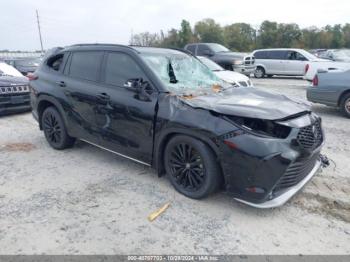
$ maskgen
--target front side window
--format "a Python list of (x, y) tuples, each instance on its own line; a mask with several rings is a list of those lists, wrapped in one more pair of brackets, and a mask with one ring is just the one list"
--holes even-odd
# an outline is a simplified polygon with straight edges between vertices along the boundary
[(197, 55), (200, 56), (202, 56), (207, 55), (212, 52), (210, 48), (208, 46), (204, 45), (198, 45), (197, 51)]
[(306, 61), (307, 59), (301, 54), (297, 52), (293, 51), (289, 51), (287, 55), (287, 59), (290, 60), (302, 61)]
[(210, 69), (195, 58), (184, 53), (171, 53), (167, 54), (153, 53), (141, 53), (141, 55), (144, 60), (164, 84), (169, 91), (174, 93), (187, 94), (210, 92), (217, 88), (221, 88), (225, 89), (231, 86), (219, 79)]
[(216, 53), (221, 52), (230, 52), (230, 50), (223, 46), (219, 44), (211, 43), (213, 44), (208, 44), (208, 45), (211, 49), (213, 51)]
[(86, 51), (82, 51), (80, 52), (76, 52), (72, 54), (71, 62), (70, 66), (69, 75), (72, 77), (74, 77), (86, 80), (93, 81), (97, 81), (101, 62), (101, 60), (103, 53), (101, 52)]
[(145, 80), (145, 76), (142, 70), (139, 66), (129, 55), (122, 53), (109, 53), (107, 57), (106, 63), (105, 76), (104, 74), (105, 83), (122, 87), (128, 80), (132, 79), (141, 78)]
[(57, 55), (48, 59), (47, 64), (49, 68), (55, 70), (55, 71), (59, 71), (61, 67), (63, 60), (64, 54), (60, 54), (58, 55)]

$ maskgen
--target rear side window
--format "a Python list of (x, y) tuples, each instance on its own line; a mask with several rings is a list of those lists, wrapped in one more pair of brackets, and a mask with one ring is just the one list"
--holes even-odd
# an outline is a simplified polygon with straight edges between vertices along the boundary
[(143, 78), (145, 81), (145, 76), (142, 70), (139, 66), (129, 55), (122, 53), (110, 53), (107, 55), (105, 73), (104, 77), (105, 83), (122, 87), (128, 79)]
[(196, 45), (190, 45), (186, 47), (186, 50), (190, 51), (194, 56), (195, 54)]
[(286, 56), (286, 52), (284, 51), (269, 51), (269, 59), (282, 60), (284, 60)]
[(64, 54), (61, 54), (54, 56), (48, 59), (47, 64), (48, 67), (53, 70), (58, 71), (61, 69), (63, 60)]
[(101, 52), (76, 52), (72, 54), (72, 55), (69, 73), (70, 76), (86, 80), (93, 81), (97, 81), (101, 62), (101, 60), (103, 53)]

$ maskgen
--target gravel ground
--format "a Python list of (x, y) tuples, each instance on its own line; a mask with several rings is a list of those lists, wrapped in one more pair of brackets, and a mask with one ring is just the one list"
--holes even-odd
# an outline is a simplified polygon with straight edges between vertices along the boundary
[[(30, 113), (9, 116), (0, 118), (0, 254), (270, 254), (350, 254), (350, 173), (349, 120), (342, 117), (336, 109), (314, 104), (313, 110), (322, 116), (327, 139), (323, 152), (331, 159), (331, 166), (321, 172), (297, 195), (283, 207), (269, 210), (258, 210), (236, 202), (225, 194), (219, 193), (201, 201), (190, 200), (175, 192), (165, 177), (158, 178), (154, 170), (104, 151), (79, 141), (74, 148), (63, 151), (55, 151), (49, 147)], [(257, 88), (280, 92), (289, 96), (305, 99), (305, 90), (308, 83), (298, 79), (252, 79)], [(147, 216), (169, 201), (171, 206), (153, 222), (147, 221)]]

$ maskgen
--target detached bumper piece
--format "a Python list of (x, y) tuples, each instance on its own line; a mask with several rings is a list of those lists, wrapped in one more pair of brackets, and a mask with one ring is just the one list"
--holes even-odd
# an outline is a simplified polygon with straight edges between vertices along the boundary
[(310, 172), (308, 173), (307, 173), (306, 177), (298, 183), (293, 186), (289, 187), (288, 189), (278, 196), (272, 199), (262, 203), (257, 204), (239, 199), (236, 198), (234, 199), (245, 204), (258, 208), (266, 209), (267, 208), (273, 208), (281, 206), (284, 204), (293, 196), (300, 190), (301, 190), (308, 181), (314, 176), (321, 166), (321, 160), (317, 159)]

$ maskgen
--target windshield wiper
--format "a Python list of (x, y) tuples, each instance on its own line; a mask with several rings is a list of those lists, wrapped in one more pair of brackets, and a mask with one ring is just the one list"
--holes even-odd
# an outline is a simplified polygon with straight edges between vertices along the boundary
[(171, 62), (169, 58), (168, 69), (168, 74), (170, 79), (170, 83), (176, 84), (179, 81), (176, 78), (173, 68), (171, 64)]

